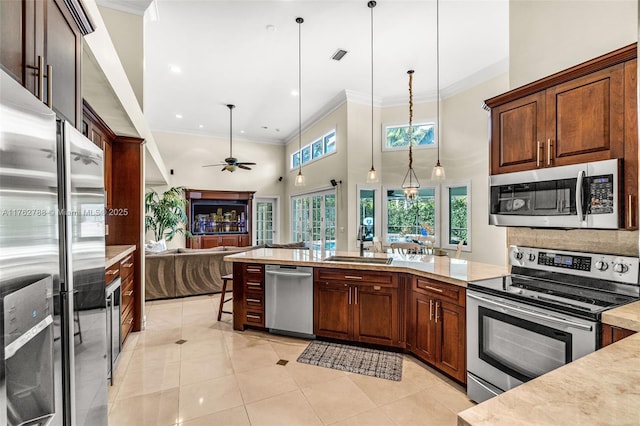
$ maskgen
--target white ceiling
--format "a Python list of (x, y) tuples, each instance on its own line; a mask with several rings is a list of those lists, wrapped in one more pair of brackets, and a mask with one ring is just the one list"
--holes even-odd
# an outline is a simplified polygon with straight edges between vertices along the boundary
[[(328, 1), (298, 0), (251, 1), (247, 0), (155, 0), (153, 6), (160, 19), (145, 23), (144, 111), (152, 130), (198, 134), (229, 138), (229, 114), (225, 104), (235, 103), (233, 128), (234, 138), (283, 144), (298, 132), (298, 98), (290, 93), (298, 87), (298, 25), (295, 20), (299, 15), (306, 20), (302, 25), (302, 126), (330, 107), (347, 91), (368, 104), (371, 96), (370, 29), (370, 11), (365, 0)], [(408, 104), (407, 69), (414, 69), (414, 100), (434, 99), (436, 89), (436, 2), (432, 0), (379, 0), (374, 10), (375, 102), (384, 105)], [(440, 88), (443, 96), (465, 86), (507, 71), (508, 43), (508, 0), (440, 0)], [(329, 58), (338, 48), (349, 51), (339, 63)], [(139, 8), (144, 9), (150, 0), (139, 0)], [(179, 66), (181, 73), (171, 72), (171, 66)], [(269, 31), (266, 26), (274, 26), (276, 31)]]

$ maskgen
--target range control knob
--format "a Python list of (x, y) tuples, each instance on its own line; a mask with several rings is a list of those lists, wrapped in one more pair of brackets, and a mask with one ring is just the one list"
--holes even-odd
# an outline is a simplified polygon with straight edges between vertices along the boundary
[(535, 261), (536, 257), (537, 256), (533, 253), (530, 253), (528, 256), (528, 260), (531, 262)]
[(629, 270), (628, 266), (622, 263), (615, 263), (613, 267), (614, 272), (619, 273), (625, 273)]
[(596, 261), (595, 266), (596, 269), (600, 271), (605, 271), (608, 269), (608, 265), (605, 261), (599, 260), (600, 261)]
[(522, 260), (523, 256), (523, 253), (518, 251), (514, 252), (514, 255), (517, 260)]

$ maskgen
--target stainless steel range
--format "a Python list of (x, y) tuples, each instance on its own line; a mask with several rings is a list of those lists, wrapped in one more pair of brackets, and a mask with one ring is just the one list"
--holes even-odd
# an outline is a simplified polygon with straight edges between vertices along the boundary
[(639, 270), (639, 258), (632, 257), (510, 246), (509, 253), (512, 275), (469, 283), (467, 290), (467, 341), (468, 397), (477, 402), (481, 402), (594, 351), (600, 346), (601, 312), (640, 299)]

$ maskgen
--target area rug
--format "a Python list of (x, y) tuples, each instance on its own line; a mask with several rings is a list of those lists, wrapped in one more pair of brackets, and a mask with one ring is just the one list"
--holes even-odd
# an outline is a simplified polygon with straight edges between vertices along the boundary
[(308, 346), (297, 359), (298, 362), (355, 373), (396, 381), (400, 381), (402, 376), (402, 363), (403, 359), (401, 354), (379, 350), (321, 341), (314, 340), (310, 342)]

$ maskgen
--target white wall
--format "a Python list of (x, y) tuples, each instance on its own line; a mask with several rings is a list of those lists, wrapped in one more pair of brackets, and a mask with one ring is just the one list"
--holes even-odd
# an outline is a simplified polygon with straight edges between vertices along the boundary
[(143, 109), (143, 75), (144, 69), (143, 65), (144, 51), (144, 32), (143, 17), (138, 15), (128, 13), (105, 7), (99, 7), (100, 13), (106, 25), (111, 39), (139, 104)]
[[(467, 181), (471, 182), (471, 252), (462, 252), (460, 257), (479, 262), (501, 265), (506, 265), (507, 259), (506, 228), (488, 225), (489, 199), (488, 177), (489, 173), (489, 113), (481, 108), (482, 101), (508, 90), (508, 75), (505, 74), (444, 100), (442, 104), (441, 163), (445, 168), (447, 181), (454, 182)], [(444, 200), (445, 194), (441, 194)]]
[[(347, 113), (347, 104), (344, 103), (310, 126), (302, 132), (301, 145), (303, 146), (317, 139), (331, 130), (336, 128), (336, 152), (319, 160), (302, 166), (302, 172), (305, 177), (305, 187), (294, 187), (294, 181), (299, 169), (290, 170), (290, 155), (299, 148), (298, 137), (296, 137), (286, 145), (282, 168), (285, 179), (286, 195), (282, 198), (281, 233), (281, 242), (291, 242), (290, 227), (290, 204), (291, 196), (327, 189), (331, 189), (330, 179), (342, 180), (343, 184), (336, 187), (336, 193), (337, 211), (336, 224), (338, 228), (336, 246), (341, 250), (347, 245), (347, 201), (344, 194), (347, 183), (348, 136)], [(345, 227), (344, 232), (340, 232), (341, 227)]]
[(558, 0), (553, 1), (537, 0), (510, 0), (509, 8), (510, 24), (509, 46), (510, 50), (510, 87), (515, 88), (586, 61), (637, 41), (638, 23), (638, 2), (634, 0), (598, 0), (580, 1)]

